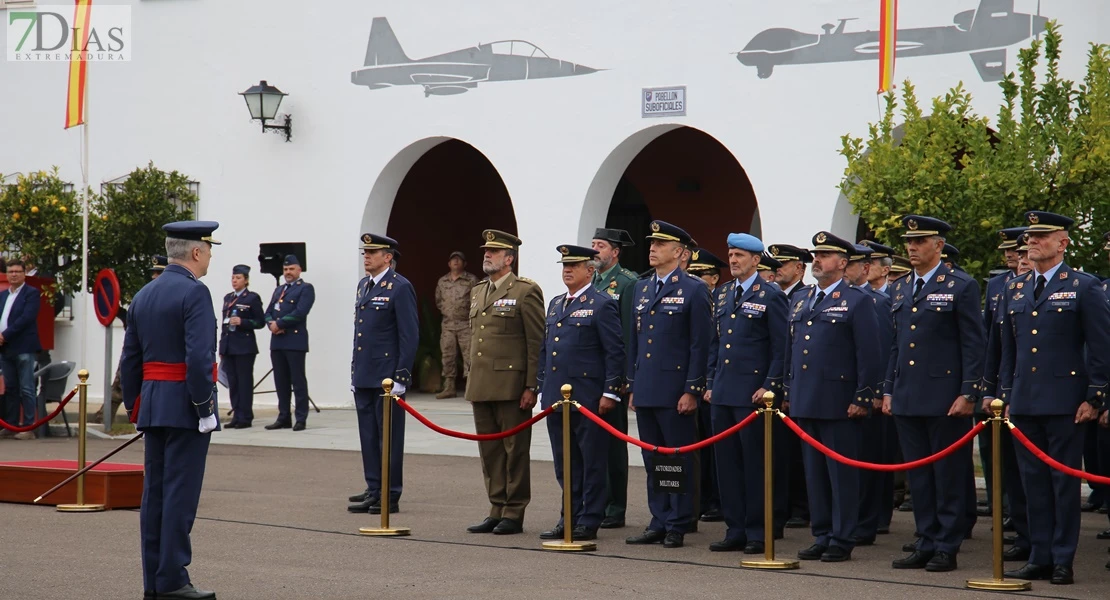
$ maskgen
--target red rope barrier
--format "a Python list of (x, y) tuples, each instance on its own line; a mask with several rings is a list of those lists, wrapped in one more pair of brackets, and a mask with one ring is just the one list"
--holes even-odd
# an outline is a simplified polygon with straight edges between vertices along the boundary
[(1110, 485), (1110, 477), (1097, 476), (1084, 471), (1072, 468), (1059, 462), (1040, 449), (1017, 428), (1010, 423), (1010, 431), (1027, 449), (1039, 459), (1051, 467), (1066, 474), (1089, 481), (1089, 482)]
[(750, 424), (759, 416), (760, 412), (754, 412), (737, 424), (718, 434), (693, 444), (676, 448), (655, 446), (624, 434), (585, 407), (578, 406), (579, 412), (619, 439), (637, 446), (645, 450), (666, 454), (679, 454), (692, 452), (713, 444), (735, 433)]
[(878, 471), (897, 471), (913, 469), (936, 462), (946, 457), (965, 444), (970, 442), (975, 436), (987, 426), (987, 420), (976, 424), (967, 434), (947, 448), (933, 455), (909, 462), (898, 464), (882, 464), (862, 462), (848, 458), (830, 449), (806, 433), (789, 417), (779, 412), (786, 425), (792, 430), (804, 441), (828, 457), (843, 464), (863, 469)]
[(58, 406), (52, 413), (30, 425), (23, 427), (14, 426), (0, 419), (0, 427), (9, 431), (19, 433), (31, 431), (47, 423), (59, 415), (69, 401), (77, 392), (76, 386), (67, 396), (60, 401)]
[(403, 399), (397, 397), (396, 401), (398, 405), (427, 427), (438, 433), (452, 437), (474, 441), (491, 441), (510, 437), (526, 429), (554, 412), (554, 406), (549, 407), (525, 422), (509, 430), (492, 434), (473, 434), (446, 429), (432, 422), (413, 408)]

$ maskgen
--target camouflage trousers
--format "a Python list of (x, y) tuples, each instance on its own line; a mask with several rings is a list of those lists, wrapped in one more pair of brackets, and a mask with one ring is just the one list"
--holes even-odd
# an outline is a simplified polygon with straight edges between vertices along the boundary
[(457, 370), (458, 354), (461, 350), (463, 361), (463, 378), (468, 377), (470, 366), (470, 358), (471, 330), (467, 322), (457, 323), (443, 322), (441, 334), (442, 375), (444, 382), (453, 382), (457, 377)]

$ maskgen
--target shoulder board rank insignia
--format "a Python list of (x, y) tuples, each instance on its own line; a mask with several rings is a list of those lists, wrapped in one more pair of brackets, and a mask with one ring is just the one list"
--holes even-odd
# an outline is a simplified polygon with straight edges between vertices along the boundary
[(535, 285), (535, 281), (532, 280), (528, 278), (521, 277), (517, 277), (517, 281), (522, 281), (529, 284)]
[(304, 282), (302, 280), (298, 280), (296, 283), (296, 285), (300, 285)]
[(949, 281), (949, 282), (947, 286), (949, 288), (953, 288), (955, 285), (955, 281), (953, 280), (954, 281)]
[(945, 275), (942, 274), (937, 276), (937, 282), (940, 283), (944, 281), (945, 279)]
[(832, 298), (835, 299), (836, 299), (840, 297), (840, 291), (835, 291), (834, 293), (833, 291)]
[(609, 285), (608, 287), (611, 289), (613, 289), (617, 287), (618, 286), (618, 282), (616, 280), (612, 280)]

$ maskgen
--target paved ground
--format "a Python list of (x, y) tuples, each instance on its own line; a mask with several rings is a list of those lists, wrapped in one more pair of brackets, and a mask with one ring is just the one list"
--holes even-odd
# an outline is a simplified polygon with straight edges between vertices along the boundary
[[(220, 432), (211, 450), (198, 519), (193, 533), (194, 561), (190, 569), (195, 583), (216, 590), (222, 599), (381, 598), (529, 598), (542, 596), (632, 598), (732, 598), (737, 596), (889, 598), (910, 595), (934, 598), (986, 598), (987, 594), (963, 590), (964, 579), (990, 576), (989, 524), (980, 524), (961, 552), (959, 571), (942, 574), (891, 570), (889, 563), (912, 534), (912, 516), (896, 512), (892, 535), (880, 537), (877, 546), (856, 549), (852, 562), (840, 564), (805, 563), (793, 572), (755, 572), (737, 567), (742, 555), (709, 553), (707, 545), (723, 536), (723, 523), (701, 524), (702, 532), (688, 535), (686, 549), (628, 546), (622, 540), (646, 525), (643, 469), (633, 468), (629, 528), (601, 532), (597, 553), (571, 555), (543, 552), (536, 534), (556, 521), (560, 499), (543, 435), (534, 435), (533, 496), (523, 535), (503, 537), (465, 534), (464, 527), (485, 517), (485, 500), (475, 446), (438, 436), (416, 443), (431, 434), (411, 421), (401, 513), (391, 517), (394, 525), (412, 527), (412, 537), (388, 539), (357, 536), (358, 527), (378, 525), (378, 518), (345, 512), (346, 496), (360, 490), (361, 463), (354, 434), (352, 411), (334, 410), (311, 415), (306, 432), (252, 430)], [(142, 588), (138, 554), (138, 512), (129, 510), (95, 514), (67, 514), (37, 506), (0, 504), (0, 598), (38, 599), (85, 598), (138, 598)], [(1085, 515), (1077, 569), (1078, 585), (1060, 587), (1037, 581), (1028, 597), (1108, 598), (1110, 573), (1104, 569), (1107, 545), (1093, 537), (1108, 525), (1105, 515)], [(76, 439), (48, 438), (35, 441), (0, 440), (0, 460), (67, 458), (76, 456)], [(465, 430), (470, 418), (462, 403), (426, 401), (430, 417), (447, 426)], [(812, 541), (805, 530), (788, 530), (787, 539), (778, 543), (779, 556), (790, 557)], [(88, 455), (94, 458), (114, 447), (119, 441), (89, 439)], [(141, 443), (117, 456), (119, 462), (142, 462)], [(341, 450), (294, 447), (328, 444)]]

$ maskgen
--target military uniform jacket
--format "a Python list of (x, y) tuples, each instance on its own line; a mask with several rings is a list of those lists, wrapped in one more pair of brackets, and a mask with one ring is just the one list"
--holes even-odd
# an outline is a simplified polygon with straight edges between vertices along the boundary
[(678, 269), (665, 280), (659, 295), (654, 294), (655, 283), (651, 277), (638, 280), (633, 288), (634, 296), (635, 334), (632, 339), (629, 359), (628, 378), (634, 398), (634, 405), (639, 407), (674, 408), (683, 394), (688, 393), (700, 397), (706, 389), (708, 358), (713, 336), (712, 303), (708, 286), (699, 278)]
[(1007, 285), (1011, 279), (1015, 276), (1013, 272), (1007, 272), (995, 276), (988, 280), (986, 290), (986, 301), (983, 312), (983, 318), (984, 328), (989, 330), (991, 322), (996, 321), (995, 317), (998, 307), (999, 302), (1004, 298)]
[(542, 394), (542, 407), (546, 408), (563, 398), (559, 389), (565, 384), (573, 386), (571, 398), (597, 413), (602, 394), (608, 393), (619, 397), (623, 383), (625, 357), (620, 327), (621, 323), (617, 303), (606, 294), (589, 287), (564, 308), (566, 293), (555, 296), (548, 308), (545, 324), (545, 334), (538, 358), (537, 384)]
[(313, 285), (299, 279), (294, 282), (280, 285), (274, 291), (269, 305), (265, 313), (265, 323), (276, 322), (284, 333), (271, 336), (270, 350), (309, 351), (309, 339), (307, 327), (307, 317), (314, 303), (315, 295)]
[(795, 296), (788, 321), (790, 341), (786, 349), (785, 399), (790, 402), (791, 417), (831, 420), (847, 418), (848, 406), (853, 403), (868, 409), (879, 392), (877, 387), (882, 377), (883, 367), (876, 349), (879, 343), (878, 323), (874, 301), (869, 294), (843, 280), (811, 311), (810, 304), (816, 296), (816, 288), (812, 288), (804, 295)]
[(603, 277), (594, 282), (594, 289), (606, 295), (618, 303), (624, 352), (626, 357), (631, 347), (631, 339), (634, 333), (633, 297), (634, 293), (634, 285), (638, 279), (635, 273), (617, 264)]
[(894, 341), (886, 371), (885, 393), (892, 396), (892, 413), (901, 416), (946, 416), (958, 396), (978, 396), (986, 347), (980, 307), (980, 294), (977, 282), (964, 272), (951, 270), (941, 263), (932, 279), (925, 282), (916, 300), (913, 295), (914, 273), (897, 280), (893, 287)]
[(470, 319), (472, 338), (470, 349), (471, 367), (465, 395), (469, 402), (519, 400), (525, 388), (537, 386), (538, 357), (544, 334), (544, 311), (542, 290), (534, 281), (518, 277), (510, 272), (498, 288), (487, 295), (487, 288), (492, 288), (492, 282), (485, 278), (473, 288), (471, 296)]
[(1007, 287), (1006, 305), (1000, 326), (1001, 364), (999, 369), (1002, 390), (1008, 401), (1011, 414), (1027, 416), (1074, 415), (1081, 403), (1088, 399), (1107, 399), (1107, 377), (1110, 372), (1110, 304), (1097, 278), (1071, 269), (1067, 264), (1061, 264), (1051, 279), (1047, 280), (1039, 299), (1034, 300), (1036, 271), (1011, 279)]
[(985, 329), (986, 349), (984, 363), (984, 371), (979, 390), (982, 398), (993, 398), (997, 396), (998, 390), (998, 378), (1001, 359), (1001, 345), (999, 328), (1001, 323), (1001, 318), (1006, 309), (1006, 291), (1009, 281), (1016, 276), (1012, 271), (995, 276), (988, 280), (986, 301), (983, 318)]
[[(231, 293), (224, 296), (223, 303), (219, 352), (220, 356), (229, 355), (258, 354), (255, 330), (265, 327), (265, 318), (260, 295), (245, 288), (241, 294)], [(233, 313), (241, 319), (241, 323), (232, 332), (227, 321), (232, 317)]]
[[(148, 283), (136, 294), (130, 306), (121, 362), (120, 377), (125, 407), (130, 414), (139, 401), (139, 413), (135, 426), (140, 430), (151, 427), (197, 428), (200, 420), (216, 413), (216, 384), (213, 380), (213, 364), (216, 358), (216, 319), (210, 292), (187, 268), (171, 263), (159, 278)], [(143, 381), (143, 363), (185, 363), (185, 381)]]
[(712, 404), (754, 409), (758, 407), (752, 403), (751, 398), (755, 391), (762, 388), (775, 393), (776, 406), (781, 403), (787, 339), (787, 300), (783, 291), (758, 279), (737, 299), (737, 282), (733, 281), (719, 287), (716, 293), (715, 319), (718, 342), (711, 352)]
[[(891, 297), (883, 292), (874, 289), (866, 282), (860, 289), (869, 294), (874, 301), (879, 339), (879, 344), (876, 349), (879, 359), (879, 364), (883, 366), (885, 375), (885, 369), (889, 362), (891, 350), (894, 340), (894, 326)], [(884, 389), (880, 386), (875, 389), (879, 390)]]
[(408, 280), (391, 269), (387, 269), (376, 286), (370, 276), (365, 277), (359, 282), (356, 295), (351, 381), (355, 388), (380, 388), (383, 380), (389, 378), (408, 387), (412, 385), (412, 370), (419, 339), (417, 302), (414, 288)]

